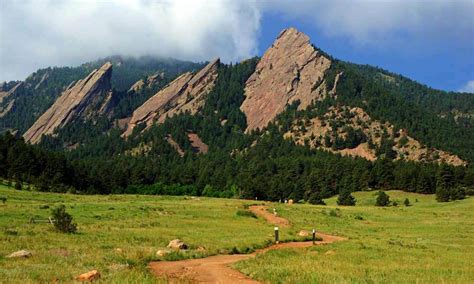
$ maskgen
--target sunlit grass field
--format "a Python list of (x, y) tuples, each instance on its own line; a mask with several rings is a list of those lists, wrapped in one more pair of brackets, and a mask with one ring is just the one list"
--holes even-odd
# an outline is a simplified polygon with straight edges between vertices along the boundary
[[(282, 215), (291, 220), (296, 227), (301, 227), (312, 223), (319, 230), (348, 237), (348, 241), (302, 250), (273, 251), (244, 262), (238, 263), (235, 267), (254, 278), (276, 283), (343, 283), (347, 282), (356, 283), (474, 283), (474, 198), (448, 203), (437, 203), (434, 195), (424, 195), (395, 191), (388, 191), (390, 199), (398, 201), (399, 206), (385, 208), (375, 207), (376, 192), (358, 192), (353, 194), (358, 201), (355, 207), (336, 207), (336, 197), (326, 200), (327, 206), (298, 205), (293, 207), (277, 206)], [(412, 206), (406, 207), (402, 204), (405, 198), (409, 198)]]
[[(87, 196), (19, 191), (0, 185), (0, 197), (8, 198), (5, 204), (0, 203), (0, 282), (70, 282), (78, 275), (93, 269), (98, 269), (102, 276), (101, 281), (109, 283), (147, 283), (164, 282), (154, 278), (147, 270), (147, 262), (158, 259), (156, 251), (165, 247), (171, 239), (180, 238), (191, 246), (189, 251), (167, 255), (167, 259), (189, 258), (221, 253), (246, 252), (267, 245), (272, 238), (273, 226), (263, 220), (236, 214), (254, 201), (204, 198), (126, 195)], [(282, 239), (295, 239), (299, 230), (315, 228), (324, 232), (349, 237), (348, 241), (315, 248), (273, 251), (253, 259), (236, 264), (236, 268), (258, 280), (277, 283), (342, 282), (455, 283), (472, 283), (474, 279), (472, 264), (474, 260), (474, 198), (443, 204), (438, 203), (430, 196), (390, 191), (389, 196), (402, 204), (406, 196), (413, 205), (384, 208), (374, 207), (375, 192), (354, 193), (359, 202), (356, 207), (335, 207), (335, 198), (327, 200), (328, 206), (269, 204), (269, 208), (277, 208), (280, 215), (290, 219), (292, 228), (281, 229)], [(48, 217), (52, 207), (63, 203), (78, 225), (78, 234), (63, 234), (55, 231), (50, 224), (29, 224), (30, 217)], [(33, 256), (26, 259), (9, 259), (4, 256), (21, 249), (31, 250)], [(205, 248), (205, 252), (196, 250), (201, 246)]]

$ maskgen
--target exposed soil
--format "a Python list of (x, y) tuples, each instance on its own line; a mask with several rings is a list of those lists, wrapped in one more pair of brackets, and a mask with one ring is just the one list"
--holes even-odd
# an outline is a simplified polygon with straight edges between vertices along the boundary
[[(313, 246), (313, 242), (309, 242), (294, 242), (275, 244), (269, 247), (255, 251), (254, 253), (250, 254), (218, 255), (200, 259), (194, 259), (178, 261), (169, 261), (151, 262), (149, 266), (153, 274), (159, 277), (163, 277), (167, 279), (169, 283), (179, 283), (183, 282), (194, 283), (261, 283), (231, 268), (230, 265), (236, 262), (254, 257), (258, 254), (264, 253), (270, 250), (289, 248), (304, 248)], [(275, 216), (271, 213), (267, 211), (267, 207), (262, 205), (257, 206), (251, 206), (249, 209), (257, 215), (263, 217), (270, 223), (284, 227), (290, 225), (289, 221), (281, 217)], [(318, 233), (317, 235), (323, 239), (322, 241), (317, 241), (315, 245), (320, 245), (332, 243), (338, 241), (345, 240), (345, 238)]]
[(258, 216), (260, 216), (267, 220), (267, 222), (276, 226), (283, 227), (288, 227), (290, 226), (290, 222), (286, 219), (267, 211), (267, 206), (263, 205), (255, 205), (249, 207), (249, 210)]

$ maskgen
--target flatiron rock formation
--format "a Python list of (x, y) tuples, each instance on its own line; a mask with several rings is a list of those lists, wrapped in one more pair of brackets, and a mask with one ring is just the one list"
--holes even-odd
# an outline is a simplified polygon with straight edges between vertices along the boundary
[(246, 114), (248, 127), (246, 131), (265, 128), (275, 117), (285, 109), (286, 105), (297, 100), (301, 101), (300, 108), (306, 108), (314, 100), (319, 100), (325, 97), (328, 92), (323, 78), (332, 63), (310, 44), (309, 37), (293, 28), (289, 28), (282, 31), (272, 46), (265, 53), (256, 67), (255, 71), (246, 82), (245, 93), (246, 97), (240, 109)]
[(148, 129), (154, 122), (162, 123), (168, 117), (188, 111), (193, 115), (205, 104), (206, 95), (213, 89), (217, 75), (217, 71), (220, 61), (217, 59), (211, 62), (197, 73), (193, 74), (189, 72), (183, 74), (170, 83), (133, 112), (132, 117), (123, 136), (129, 136), (137, 125), (144, 123)]
[(109, 112), (112, 97), (111, 86), (112, 64), (107, 62), (99, 69), (95, 70), (84, 79), (78, 81), (73, 85), (67, 88), (49, 109), (25, 132), (24, 136), (25, 140), (33, 144), (38, 143), (41, 139), (43, 135), (53, 134), (55, 130), (63, 127), (67, 124), (79, 118), (90, 119)]

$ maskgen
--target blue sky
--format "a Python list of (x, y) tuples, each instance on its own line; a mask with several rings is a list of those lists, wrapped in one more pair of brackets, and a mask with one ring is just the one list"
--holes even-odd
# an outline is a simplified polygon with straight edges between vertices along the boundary
[(435, 38), (413, 40), (412, 36), (401, 33), (397, 36), (397, 40), (388, 40), (388, 44), (366, 43), (360, 43), (344, 35), (329, 35), (316, 26), (310, 24), (299, 18), (289, 18), (277, 12), (270, 12), (263, 15), (262, 20), (261, 33), (259, 41), (259, 54), (263, 54), (266, 48), (271, 45), (280, 31), (287, 27), (292, 26), (310, 36), (312, 44), (338, 59), (355, 63), (377, 66), (395, 73), (401, 74), (409, 78), (437, 89), (452, 91), (458, 91), (466, 88), (467, 82), (472, 81), (472, 85), (468, 91), (474, 92), (474, 38), (454, 38), (440, 36)]
[(263, 53), (271, 44), (282, 29), (292, 26), (309, 35), (313, 44), (339, 59), (357, 63), (374, 65), (405, 76), (438, 89), (474, 92), (474, 0), (237, 0), (25, 0), (0, 0), (0, 81), (11, 80), (22, 80), (37, 69), (52, 66), (74, 66), (111, 55), (126, 55), (130, 56), (153, 55), (196, 61), (207, 61), (219, 56), (224, 62), (235, 62)]

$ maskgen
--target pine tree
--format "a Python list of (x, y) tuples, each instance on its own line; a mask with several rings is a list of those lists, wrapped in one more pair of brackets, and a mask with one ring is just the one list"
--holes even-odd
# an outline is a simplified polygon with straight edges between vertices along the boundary
[(384, 207), (389, 205), (390, 201), (389, 196), (383, 191), (379, 191), (377, 196), (375, 205)]
[(347, 206), (354, 206), (356, 202), (356, 199), (354, 198), (349, 190), (344, 188), (344, 189), (341, 190), (338, 197), (337, 202), (338, 205)]
[(408, 207), (409, 205), (410, 207), (410, 202), (408, 198), (407, 197), (404, 201), (404, 205)]

